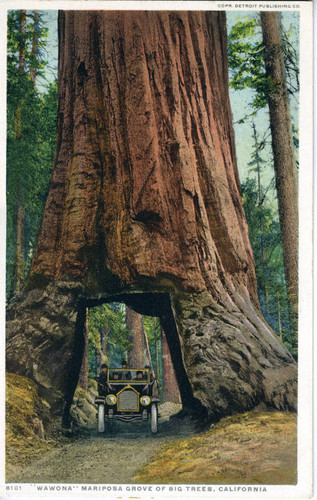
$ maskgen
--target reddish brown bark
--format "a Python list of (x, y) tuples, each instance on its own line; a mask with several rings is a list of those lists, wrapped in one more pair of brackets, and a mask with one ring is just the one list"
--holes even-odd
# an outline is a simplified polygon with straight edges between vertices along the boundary
[(83, 389), (87, 391), (88, 389), (88, 335), (89, 331), (88, 314), (88, 307), (86, 310), (86, 318), (84, 328), (84, 347), (82, 360), (80, 373), (79, 378), (79, 386)]
[(141, 368), (145, 366), (144, 352), (145, 346), (145, 336), (142, 316), (128, 307), (126, 309), (126, 326), (131, 333), (129, 338), (132, 344), (132, 348), (128, 351), (128, 366), (132, 368)]
[(268, 97), (271, 130), (272, 134), (272, 145), (274, 160), (274, 165), (279, 211), (283, 249), (284, 263), (288, 298), (290, 305), (290, 313), (291, 323), (295, 344), (297, 344), (298, 285), (298, 183), (288, 98), (288, 93), (286, 84), (283, 53), (277, 12), (261, 12), (261, 21), (265, 51), (266, 71), (274, 90)]
[(167, 342), (166, 336), (164, 330), (162, 330), (162, 350), (163, 372), (163, 383), (164, 397), (164, 401), (168, 401), (176, 403), (180, 403), (181, 401), (180, 394), (172, 362), (171, 356)]
[[(296, 405), (296, 366), (290, 354), (267, 325), (259, 312), (253, 259), (240, 197), (228, 92), (225, 17), (221, 12), (186, 12), (70, 11), (60, 13), (59, 109), (57, 150), (53, 175), (27, 291), (8, 311), (7, 367), (33, 377), (57, 407), (60, 396), (67, 395), (66, 411), (70, 405), (83, 344), (82, 335), (84, 308), (104, 300), (124, 302), (139, 313), (159, 317), (169, 345), (183, 405), (213, 418), (255, 407), (260, 401), (278, 409), (294, 409)], [(45, 363), (53, 352), (59, 361), (59, 378), (47, 373)], [(26, 357), (35, 344), (41, 355), (36, 363)], [(45, 331), (38, 326), (47, 318)]]
[(109, 333), (109, 329), (107, 325), (105, 325), (101, 327), (100, 335), (100, 339), (101, 363), (108, 363), (108, 347)]
[(151, 355), (150, 351), (149, 342), (146, 334), (144, 329), (144, 352), (145, 362), (145, 366), (151, 366), (152, 362), (151, 359)]
[(92, 271), (89, 264), (92, 254), (98, 250), (100, 263), (126, 283), (132, 283), (137, 275), (152, 277), (168, 274), (180, 279), (185, 290), (211, 290), (219, 299), (222, 293), (214, 277), (223, 276), (229, 285), (233, 282), (244, 283), (253, 299), (257, 300), (253, 261), (239, 191), (228, 91), (225, 45), (225, 21), (223, 13), (187, 12), (72, 12), (61, 13), (60, 24), (60, 82), (70, 82), (60, 92), (58, 153), (32, 270), (56, 279), (66, 274), (89, 279)]

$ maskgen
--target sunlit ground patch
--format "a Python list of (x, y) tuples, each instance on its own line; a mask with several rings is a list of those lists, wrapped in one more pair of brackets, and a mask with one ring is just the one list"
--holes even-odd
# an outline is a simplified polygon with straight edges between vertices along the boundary
[(36, 385), (30, 380), (17, 374), (7, 373), (6, 376), (6, 470), (7, 474), (17, 466), (24, 466), (29, 463), (33, 459), (50, 450), (58, 444), (42, 434), (41, 419), (45, 411), (45, 404), (39, 397), (36, 390)]
[(221, 484), (296, 484), (297, 479), (296, 460), (296, 418), (294, 414), (274, 412), (258, 412), (254, 411), (231, 417), (224, 418), (210, 430), (189, 439), (180, 439), (166, 445), (158, 451), (151, 462), (147, 465), (136, 475), (135, 479), (138, 483)]

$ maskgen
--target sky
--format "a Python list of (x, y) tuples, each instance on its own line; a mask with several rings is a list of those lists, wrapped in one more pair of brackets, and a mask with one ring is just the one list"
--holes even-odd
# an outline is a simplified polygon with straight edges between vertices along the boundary
[[(250, 112), (250, 108), (248, 105), (254, 95), (253, 91), (248, 89), (236, 91), (230, 88), (230, 101), (234, 125), (235, 139), (237, 158), (240, 180), (243, 182), (246, 178), (250, 176), (249, 171), (248, 164), (251, 158), (252, 144), (252, 121), (250, 120), (243, 124), (237, 124), (236, 122)], [(299, 13), (295, 12), (283, 12), (282, 17), (283, 26), (287, 30), (294, 24), (297, 28), (293, 34), (292, 41), (298, 49), (299, 45), (298, 35), (299, 25)], [(255, 122), (257, 131), (261, 137), (269, 128), (269, 121), (268, 106), (258, 112)], [(229, 34), (233, 25), (239, 21), (243, 21), (247, 15), (256, 14), (253, 12), (235, 12), (227, 12), (227, 30)], [(269, 166), (263, 174), (263, 184), (267, 186), (270, 182), (274, 174), (272, 160), (268, 157), (264, 157), (267, 161)], [(298, 126), (298, 106), (295, 100), (291, 104), (291, 111), (296, 126)], [(262, 36), (259, 31), (259, 38)]]
[[(252, 121), (249, 120), (243, 124), (235, 123), (250, 112), (249, 104), (254, 94), (250, 89), (236, 91), (230, 88), (230, 99), (233, 118), (237, 159), (240, 179), (242, 183), (249, 177), (256, 174), (250, 174), (248, 164), (250, 162), (252, 150)], [(45, 18), (49, 30), (49, 34), (47, 46), (49, 65), (49, 70), (48, 79), (53, 80), (57, 74), (58, 50), (57, 15), (57, 10), (45, 11)], [(255, 120), (257, 131), (260, 137), (268, 131), (269, 127), (269, 122), (268, 109), (264, 109), (259, 111)], [(227, 26), (228, 34), (235, 23), (245, 20), (246, 16), (253, 15), (257, 13), (245, 11), (241, 12), (233, 11), (227, 11)], [(288, 30), (291, 24), (298, 27), (299, 19), (299, 13), (295, 12), (283, 12), (283, 25)], [(263, 173), (263, 186), (268, 186), (274, 176), (273, 165), (269, 155), (264, 159), (268, 162)], [(294, 119), (298, 124), (298, 111), (295, 103), (293, 102), (291, 108)], [(295, 29), (292, 41), (296, 47), (299, 45), (298, 36)], [(259, 37), (261, 36), (259, 31)]]

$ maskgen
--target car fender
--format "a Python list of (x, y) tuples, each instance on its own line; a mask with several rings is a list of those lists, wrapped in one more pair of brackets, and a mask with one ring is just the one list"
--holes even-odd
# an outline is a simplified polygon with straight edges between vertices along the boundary
[(106, 399), (105, 396), (99, 396), (95, 398), (95, 404), (105, 404)]

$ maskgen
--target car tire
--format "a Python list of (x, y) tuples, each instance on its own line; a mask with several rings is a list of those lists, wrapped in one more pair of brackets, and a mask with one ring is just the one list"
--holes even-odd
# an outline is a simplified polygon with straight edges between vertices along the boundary
[(157, 433), (158, 429), (158, 415), (157, 406), (155, 403), (151, 405), (151, 419), (150, 417), (151, 424), (151, 431), (153, 434)]
[(100, 404), (98, 407), (98, 431), (99, 433), (103, 433), (105, 430), (105, 408), (104, 404)]

